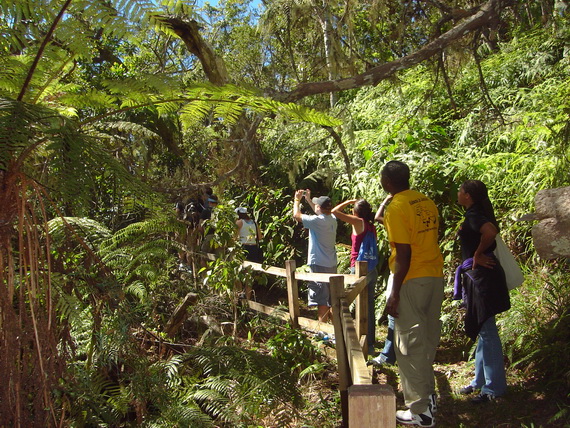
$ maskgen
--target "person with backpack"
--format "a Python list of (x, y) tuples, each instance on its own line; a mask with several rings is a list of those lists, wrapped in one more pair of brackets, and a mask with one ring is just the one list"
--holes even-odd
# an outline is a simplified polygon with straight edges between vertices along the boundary
[[(368, 353), (370, 355), (374, 354), (375, 334), (375, 288), (377, 277), (378, 252), (377, 243), (377, 235), (374, 223), (374, 215), (370, 203), (363, 199), (350, 199), (339, 204), (333, 208), (331, 212), (336, 218), (352, 225), (350, 270), (354, 275), (356, 261), (368, 261), (368, 272), (372, 274), (367, 284), (368, 292), (368, 329), (367, 333)], [(354, 203), (352, 214), (348, 214), (342, 211), (345, 207)]]

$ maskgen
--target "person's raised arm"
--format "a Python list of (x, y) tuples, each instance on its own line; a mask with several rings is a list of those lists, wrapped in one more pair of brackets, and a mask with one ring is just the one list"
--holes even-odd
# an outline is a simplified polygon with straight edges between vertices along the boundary
[(357, 199), (352, 199), (343, 202), (334, 207), (331, 212), (335, 217), (343, 221), (352, 225), (354, 229), (354, 232), (358, 235), (364, 231), (364, 226), (363, 219), (359, 217), (352, 214), (343, 213), (343, 209), (347, 206), (356, 202), (357, 202)]
[(295, 193), (294, 197), (293, 210), (293, 217), (297, 222), (301, 222), (302, 220), (302, 214), (300, 210), (300, 204), (301, 198), (302, 198), (305, 191), (303, 190), (297, 190)]
[(490, 222), (485, 222), (479, 231), (481, 234), (480, 242), (474, 254), (473, 259), (473, 269), (477, 266), (481, 266), (491, 268), (495, 265), (494, 259), (485, 255), (484, 252), (491, 246), (495, 239), (498, 231), (494, 224)]
[(312, 201), (311, 194), (311, 190), (309, 189), (305, 189), (303, 192), (303, 196), (304, 196), (306, 201), (313, 211), (314, 212), (316, 213), (315, 209), (315, 205)]
[(350, 199), (352, 200), (347, 200), (339, 204), (332, 209), (331, 213), (335, 215), (335, 217), (345, 222), (352, 224), (353, 225), (362, 223), (362, 219), (354, 215), (344, 213), (343, 210), (347, 205), (354, 204), (358, 199)]
[(376, 213), (375, 217), (375, 221), (380, 222), (378, 223), (384, 224), (384, 216), (385, 210), (387, 205), (393, 197), (393, 195), (389, 194), (380, 205)]

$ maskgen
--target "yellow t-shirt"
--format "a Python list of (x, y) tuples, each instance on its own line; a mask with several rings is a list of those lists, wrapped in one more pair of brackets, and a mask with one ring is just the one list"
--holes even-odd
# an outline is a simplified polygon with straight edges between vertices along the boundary
[(389, 263), (390, 271), (394, 272), (396, 252), (395, 243), (411, 245), (411, 258), (410, 267), (404, 281), (415, 278), (424, 277), (443, 277), (443, 258), (438, 243), (439, 213), (433, 201), (421, 193), (414, 190), (406, 190), (395, 194), (386, 211), (384, 221), (391, 249)]

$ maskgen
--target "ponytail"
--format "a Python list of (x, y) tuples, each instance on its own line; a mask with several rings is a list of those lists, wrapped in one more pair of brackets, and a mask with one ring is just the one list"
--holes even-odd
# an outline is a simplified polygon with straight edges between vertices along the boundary
[(360, 218), (373, 225), (374, 217), (374, 213), (372, 212), (372, 208), (369, 202), (364, 199), (359, 199), (354, 206), (355, 214)]

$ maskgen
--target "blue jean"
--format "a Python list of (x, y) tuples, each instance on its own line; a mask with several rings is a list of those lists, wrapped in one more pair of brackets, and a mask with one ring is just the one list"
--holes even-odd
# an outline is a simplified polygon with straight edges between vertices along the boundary
[(481, 389), (481, 393), (497, 396), (503, 395), (506, 391), (507, 387), (501, 341), (498, 332), (494, 316), (484, 322), (478, 336), (478, 341), (475, 353), (475, 377), (471, 383), (474, 388)]
[(388, 328), (387, 337), (385, 342), (384, 347), (381, 353), (385, 358), (385, 361), (389, 364), (395, 364), (396, 360), (396, 356), (394, 346), (394, 326), (395, 322), (393, 317), (391, 315), (387, 315), (388, 321)]

